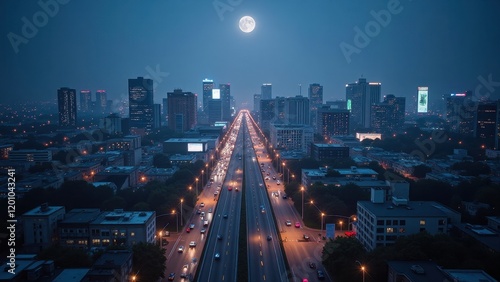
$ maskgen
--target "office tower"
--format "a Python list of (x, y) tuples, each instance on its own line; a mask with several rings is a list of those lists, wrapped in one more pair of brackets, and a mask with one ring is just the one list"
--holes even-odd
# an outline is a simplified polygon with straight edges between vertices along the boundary
[(122, 118), (120, 117), (115, 113), (112, 114), (106, 117), (100, 119), (99, 128), (104, 132), (111, 134), (117, 134), (122, 133)]
[(373, 104), (371, 110), (371, 127), (375, 132), (382, 133), (394, 133), (399, 131), (404, 128), (405, 115), (405, 106), (406, 98), (402, 97), (396, 97), (393, 95), (387, 95), (382, 103)]
[(259, 124), (263, 131), (265, 131), (269, 132), (270, 128), (270, 124), (276, 119), (276, 113), (275, 108), (276, 100), (274, 99), (264, 99), (260, 100), (260, 115)]
[(258, 113), (260, 112), (260, 108), (261, 94), (254, 94), (254, 104), (253, 108), (254, 112)]
[(161, 124), (162, 117), (161, 112), (161, 104), (153, 104), (153, 128), (160, 128)]
[(223, 119), (223, 105), (221, 97), (221, 93), (220, 89), (212, 89), (212, 95), (211, 97), (208, 101), (208, 120), (209, 124), (213, 124), (218, 121), (222, 121)]
[(481, 140), (481, 144), (486, 149), (498, 149), (499, 145), (498, 141), (499, 141), (500, 128), (499, 123), (499, 110), (500, 100), (493, 102), (481, 102), (477, 105), (477, 109), (475, 127), (475, 137)]
[(203, 111), (208, 112), (208, 103), (211, 98), (212, 94), (212, 89), (214, 89), (214, 84), (213, 80), (209, 79), (204, 79), (203, 82)]
[(76, 127), (77, 110), (76, 99), (76, 90), (65, 87), (58, 89), (58, 104), (59, 122), (59, 126), (64, 127)]
[(190, 130), (195, 127), (197, 121), (196, 119), (197, 107), (196, 109), (197, 101), (197, 95), (193, 93), (189, 92), (183, 92), (182, 89), (176, 89), (172, 92), (167, 92), (168, 106), (168, 127), (173, 130), (177, 132), (184, 132)]
[(105, 90), (97, 90), (96, 93), (96, 112), (99, 113), (105, 113), (107, 108), (107, 95)]
[(90, 112), (91, 110), (92, 102), (91, 91), (89, 90), (81, 90), (80, 93), (80, 111), (86, 113)]
[(467, 91), (464, 93), (453, 93), (446, 97), (445, 96), (446, 104), (446, 120), (450, 131), (455, 133), (459, 133), (463, 135), (471, 136), (474, 132), (474, 123), (476, 111), (474, 110), (476, 102), (472, 100), (472, 91)]
[(146, 79), (142, 77), (128, 80), (129, 94), (129, 110), (130, 122), (129, 120), (131, 134), (142, 135), (150, 133), (153, 127), (154, 118), (153, 113), (153, 79)]
[(261, 99), (263, 99), (267, 100), (272, 99), (272, 84), (270, 83), (264, 83), (261, 87)]
[(317, 118), (316, 119), (318, 109), (320, 108), (323, 103), (323, 86), (317, 83), (314, 83), (309, 85), (308, 94), (310, 107), (310, 111), (311, 119), (310, 117), (311, 125), (315, 128), (317, 128), (316, 124)]
[(381, 83), (375, 82), (367, 82), (365, 78), (360, 78), (357, 82), (348, 84), (346, 86), (346, 93), (347, 107), (351, 114), (351, 124), (353, 129), (370, 128), (371, 110), (371, 105), (380, 103), (381, 87)]
[(289, 97), (285, 99), (285, 124), (306, 125), (310, 125), (310, 108), (309, 104), (310, 102), (307, 97), (299, 96), (294, 97)]
[(286, 98), (284, 97), (277, 97), (273, 100), (275, 100), (275, 117), (274, 122), (279, 123), (284, 123), (285, 121), (285, 116)]
[(167, 98), (163, 98), (162, 101), (162, 122), (168, 122), (168, 100)]
[(330, 138), (330, 136), (340, 136), (349, 134), (350, 114), (347, 109), (331, 109), (326, 106), (318, 109), (316, 133), (320, 134), (326, 138)]
[(228, 83), (226, 84), (219, 84), (220, 94), (221, 105), (222, 115), (222, 120), (225, 121), (230, 121), (231, 119), (231, 101), (230, 88), (230, 84)]

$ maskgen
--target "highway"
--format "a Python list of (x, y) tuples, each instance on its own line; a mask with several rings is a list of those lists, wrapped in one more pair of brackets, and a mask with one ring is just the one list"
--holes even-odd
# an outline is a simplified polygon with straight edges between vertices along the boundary
[[(272, 213), (270, 204), (260, 171), (260, 167), (250, 138), (245, 138), (245, 144), (246, 148), (244, 157), (245, 165), (245, 182), (247, 225), (247, 239), (248, 267), (249, 281), (287, 281), (287, 275), (284, 257), (281, 248), (278, 233), (272, 217)], [(247, 135), (254, 136), (252, 126), (242, 126)]]

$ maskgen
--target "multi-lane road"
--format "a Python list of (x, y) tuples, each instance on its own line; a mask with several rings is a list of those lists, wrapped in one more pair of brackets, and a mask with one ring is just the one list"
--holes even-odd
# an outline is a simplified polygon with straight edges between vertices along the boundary
[[(167, 273), (176, 272), (176, 282), (182, 274), (186, 275), (185, 281), (237, 281), (238, 257), (239, 235), (242, 199), (242, 193), (245, 193), (247, 243), (248, 281), (318, 281), (317, 270), (321, 268), (321, 253), (323, 242), (316, 231), (304, 228), (301, 218), (293, 206), (291, 199), (284, 199), (284, 182), (272, 167), (270, 158), (260, 138), (259, 129), (247, 111), (241, 111), (229, 129), (227, 141), (211, 177), (215, 181), (204, 188), (200, 194), (197, 202), (172, 249), (167, 255)], [(194, 223), (195, 227), (187, 232), (187, 226)], [(196, 247), (190, 247), (190, 242), (195, 242)], [(317, 268), (310, 268), (313, 263)], [(325, 281), (331, 281), (328, 276)]]

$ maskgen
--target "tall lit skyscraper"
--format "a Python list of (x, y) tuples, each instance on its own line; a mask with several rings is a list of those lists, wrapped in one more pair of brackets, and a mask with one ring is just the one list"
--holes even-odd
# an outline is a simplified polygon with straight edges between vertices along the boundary
[(100, 113), (104, 113), (106, 111), (107, 105), (107, 95), (105, 90), (97, 90), (96, 93), (96, 112)]
[(226, 84), (220, 84), (219, 83), (222, 114), (222, 120), (226, 121), (230, 121), (231, 119), (231, 103), (230, 84), (228, 83)]
[(208, 121), (211, 125), (218, 121), (222, 121), (223, 119), (223, 111), (221, 95), (221, 90), (219, 89), (212, 89), (212, 95), (208, 102)]
[(344, 109), (331, 109), (326, 106), (318, 109), (316, 133), (321, 134), (324, 138), (330, 138), (331, 136), (342, 135), (349, 135), (350, 114), (348, 110)]
[(308, 94), (309, 99), (310, 111), (311, 119), (310, 117), (311, 125), (315, 128), (316, 128), (317, 114), (318, 109), (322, 107), (323, 101), (323, 86), (317, 83), (314, 83), (309, 85)]
[(65, 87), (58, 89), (58, 102), (59, 124), (62, 127), (76, 127), (77, 110), (76, 97), (76, 90)]
[(380, 103), (381, 93), (381, 83), (375, 82), (367, 82), (365, 78), (360, 78), (357, 82), (348, 84), (346, 86), (346, 94), (347, 106), (351, 113), (351, 124), (353, 129), (370, 128), (371, 110), (371, 105)]
[(259, 124), (263, 131), (269, 132), (270, 128), (270, 124), (276, 119), (276, 109), (275, 111), (276, 105), (276, 100), (274, 99), (264, 99), (260, 100), (260, 107)]
[(211, 98), (212, 94), (212, 89), (214, 89), (214, 84), (213, 80), (209, 79), (204, 79), (203, 82), (203, 110), (204, 112), (208, 112), (208, 103)]
[(261, 87), (261, 99), (267, 99), (265, 100), (272, 99), (272, 84), (270, 83), (264, 83)]
[(396, 97), (393, 95), (387, 95), (382, 103), (373, 104), (371, 111), (371, 128), (375, 131), (379, 133), (394, 133), (402, 130), (404, 125), (405, 117), (405, 109), (406, 97)]
[(168, 108), (168, 127), (173, 130), (177, 132), (184, 132), (192, 129), (196, 126), (197, 120), (197, 95), (193, 93), (189, 92), (183, 92), (182, 89), (176, 89), (172, 92), (167, 92)]
[(89, 90), (81, 90), (80, 93), (80, 111), (86, 113), (90, 112), (91, 110), (92, 102), (91, 91)]
[(446, 104), (446, 118), (450, 131), (452, 132), (470, 136), (474, 133), (474, 123), (476, 111), (470, 110), (475, 108), (476, 101), (472, 101), (472, 91), (467, 91), (464, 93), (453, 93), (446, 97), (445, 96)]
[(154, 127), (153, 90), (153, 79), (146, 79), (142, 77), (137, 78), (128, 80), (129, 92), (129, 113), (130, 119), (129, 124), (131, 133), (139, 135), (149, 134)]

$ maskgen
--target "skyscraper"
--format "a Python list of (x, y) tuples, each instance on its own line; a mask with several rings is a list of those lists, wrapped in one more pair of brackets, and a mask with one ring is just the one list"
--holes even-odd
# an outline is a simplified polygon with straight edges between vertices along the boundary
[(346, 86), (346, 94), (347, 106), (351, 113), (351, 124), (353, 129), (367, 128), (370, 127), (371, 111), (371, 106), (374, 104), (380, 103), (381, 91), (381, 83), (375, 82), (367, 82), (365, 78), (360, 78), (357, 82), (348, 84)]
[(311, 124), (315, 129), (316, 127), (316, 123), (317, 119), (316, 118), (318, 109), (320, 108), (323, 103), (323, 86), (317, 83), (314, 83), (309, 85), (308, 94), (310, 107), (310, 111), (311, 119), (310, 117)]
[(163, 98), (162, 101), (162, 122), (167, 122), (168, 120), (168, 100), (167, 98)]
[(294, 97), (289, 97), (285, 99), (285, 121), (287, 124), (304, 125), (310, 125), (310, 108), (309, 104), (310, 102), (307, 97), (299, 96)]
[(58, 89), (58, 102), (59, 122), (60, 127), (75, 127), (76, 125), (77, 112), (76, 97), (76, 90), (65, 87)]
[(223, 119), (223, 111), (221, 95), (221, 90), (219, 89), (212, 89), (212, 95), (210, 99), (208, 101), (208, 120), (209, 124), (213, 124), (218, 121), (222, 121)]
[(276, 115), (275, 106), (276, 102), (275, 99), (263, 99), (261, 100), (260, 101), (260, 109), (259, 124), (263, 131), (265, 131), (269, 132), (270, 128), (270, 123), (274, 121), (276, 119)]
[(396, 97), (393, 95), (387, 95), (382, 103), (372, 104), (371, 111), (371, 128), (379, 133), (394, 133), (399, 131), (403, 129), (404, 125), (405, 117), (405, 109), (406, 97)]
[(231, 101), (230, 88), (230, 84), (228, 83), (226, 84), (220, 84), (219, 83), (222, 114), (222, 120), (225, 121), (230, 121), (231, 119)]
[(197, 95), (193, 93), (189, 92), (183, 92), (182, 89), (176, 89), (172, 92), (167, 92), (168, 106), (168, 127), (173, 130), (177, 132), (182, 132), (187, 131), (195, 127), (197, 121), (196, 116), (197, 111), (196, 107), (197, 103)]
[(96, 112), (99, 113), (105, 113), (107, 108), (107, 95), (105, 90), (97, 90), (96, 93)]
[(475, 104), (476, 102), (472, 100), (472, 91), (467, 91), (464, 93), (453, 93), (445, 98), (446, 102), (446, 118), (450, 131), (455, 133), (459, 133), (465, 135), (472, 136), (474, 129), (474, 123), (476, 111), (470, 110), (475, 108)]
[(204, 112), (208, 112), (208, 103), (212, 96), (212, 89), (214, 89), (214, 84), (213, 80), (209, 79), (204, 79), (203, 82), (203, 110)]
[(129, 92), (129, 111), (130, 121), (129, 121), (131, 133), (139, 135), (149, 134), (153, 128), (154, 121), (153, 104), (153, 79), (146, 79), (142, 77), (128, 80)]
[(254, 94), (254, 104), (253, 108), (254, 112), (259, 113), (260, 111), (260, 106), (261, 94)]
[(270, 83), (264, 83), (261, 87), (261, 99), (267, 99), (265, 100), (272, 99), (272, 84)]
[(475, 137), (482, 141), (482, 145), (487, 149), (499, 149), (499, 133), (500, 135), (499, 116), (500, 100), (493, 102), (480, 102), (477, 107), (476, 119), (475, 128)]
[(316, 132), (326, 138), (329, 138), (330, 136), (343, 135), (349, 135), (350, 114), (348, 110), (336, 109), (331, 109), (327, 106), (318, 109), (317, 119), (317, 123)]
[(89, 90), (81, 90), (80, 93), (80, 111), (86, 113), (90, 112), (91, 110), (92, 102), (91, 91)]

